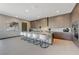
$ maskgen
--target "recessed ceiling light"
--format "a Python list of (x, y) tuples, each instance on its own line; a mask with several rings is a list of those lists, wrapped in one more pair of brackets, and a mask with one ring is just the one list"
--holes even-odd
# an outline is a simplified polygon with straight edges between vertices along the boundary
[(39, 17), (41, 16), (36, 16)]
[(46, 17), (48, 17), (47, 15)]
[(17, 17), (19, 16), (14, 16)]
[(41, 16), (36, 16), (39, 17)]
[(27, 10), (26, 8), (25, 12), (29, 12), (28, 8)]
[(57, 10), (56, 12), (59, 13), (61, 11)]

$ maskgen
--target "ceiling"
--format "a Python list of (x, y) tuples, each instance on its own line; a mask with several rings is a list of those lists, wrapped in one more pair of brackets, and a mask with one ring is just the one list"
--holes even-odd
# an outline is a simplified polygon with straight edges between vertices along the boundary
[(46, 17), (54, 16), (67, 13), (71, 12), (73, 8), (75, 5), (75, 3), (0, 3), (0, 14), (2, 14), (15, 17), (28, 20), (31, 21), (35, 20)]

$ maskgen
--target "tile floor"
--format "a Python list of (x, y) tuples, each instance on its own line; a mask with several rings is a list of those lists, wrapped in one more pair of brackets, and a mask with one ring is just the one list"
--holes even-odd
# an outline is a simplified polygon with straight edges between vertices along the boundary
[(3, 40), (0, 40), (0, 55), (76, 55), (74, 54), (78, 55), (79, 53), (79, 49), (72, 41), (60, 40), (56, 39), (58, 40), (54, 42), (54, 44), (47, 48), (41, 48), (40, 46), (36, 45), (34, 45), (23, 40), (22, 41), (20, 37), (16, 37), (14, 38), (7, 39)]

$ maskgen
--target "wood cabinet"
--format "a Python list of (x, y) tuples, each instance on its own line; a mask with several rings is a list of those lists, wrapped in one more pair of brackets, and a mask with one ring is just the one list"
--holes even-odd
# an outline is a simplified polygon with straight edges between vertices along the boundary
[(42, 18), (44, 19), (34, 20), (36, 21), (31, 21), (31, 28), (37, 28), (41, 27), (42, 28), (47, 27), (47, 18)]

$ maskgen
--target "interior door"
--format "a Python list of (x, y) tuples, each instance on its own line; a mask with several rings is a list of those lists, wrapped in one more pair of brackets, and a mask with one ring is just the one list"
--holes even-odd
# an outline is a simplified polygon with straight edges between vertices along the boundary
[(23, 22), (22, 23), (22, 31), (27, 31), (27, 23)]

